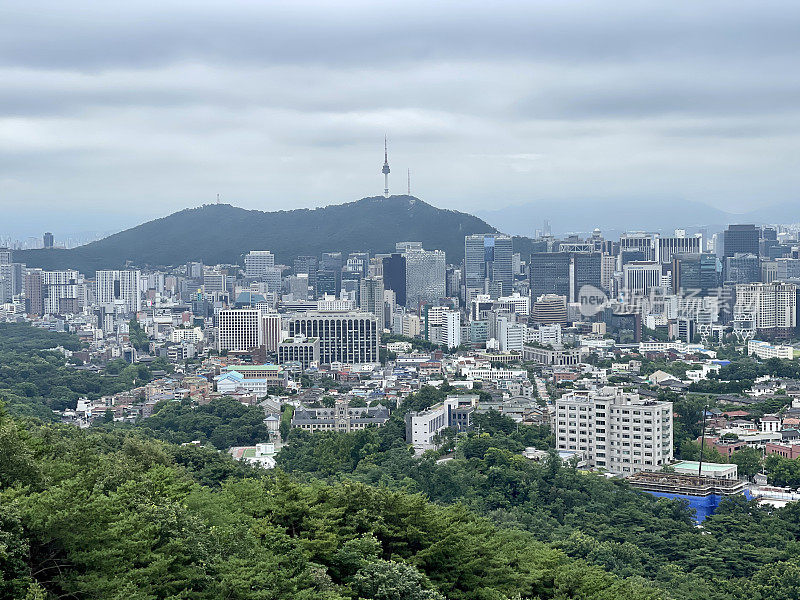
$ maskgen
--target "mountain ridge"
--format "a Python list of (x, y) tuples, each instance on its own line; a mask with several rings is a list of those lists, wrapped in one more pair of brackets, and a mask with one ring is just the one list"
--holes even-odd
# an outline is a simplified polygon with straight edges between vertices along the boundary
[(345, 203), (310, 209), (306, 208), (268, 212), (237, 207), (227, 204), (209, 204), (182, 210), (167, 216), (152, 220), (73, 249), (44, 249), (15, 251), (15, 259), (30, 266), (48, 269), (74, 268), (89, 275), (99, 269), (123, 268), (127, 264), (154, 267), (174, 266), (194, 259), (209, 264), (240, 264), (243, 253), (258, 249), (271, 250), (279, 263), (288, 264), (297, 256), (340, 251), (344, 253), (358, 251), (377, 253), (393, 251), (396, 241), (421, 241), (426, 249), (441, 249), (447, 253), (448, 262), (459, 262), (463, 256), (465, 235), (476, 233), (498, 233), (497, 229), (475, 216), (450, 209), (439, 209), (413, 196), (399, 195), (387, 197), (376, 196)]

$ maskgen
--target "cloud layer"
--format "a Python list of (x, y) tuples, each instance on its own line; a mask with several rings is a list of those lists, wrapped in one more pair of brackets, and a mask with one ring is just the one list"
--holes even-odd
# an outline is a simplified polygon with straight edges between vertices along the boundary
[[(160, 2), (100, 3), (27, 2), (0, 8), (0, 202), (7, 215), (41, 213), (43, 228), (102, 229), (105, 223), (154, 217), (221, 197), (232, 204), (267, 210), (324, 205), (381, 193), (382, 135), (389, 134), (393, 191), (405, 192), (407, 167), (412, 170), (412, 192), (439, 206), (471, 211), (532, 202), (546, 206), (564, 199), (681, 198), (736, 212), (794, 199), (798, 182), (800, 146), (800, 37), (800, 5), (795, 2), (563, 2)], [(47, 214), (75, 214), (74, 223), (47, 223)]]

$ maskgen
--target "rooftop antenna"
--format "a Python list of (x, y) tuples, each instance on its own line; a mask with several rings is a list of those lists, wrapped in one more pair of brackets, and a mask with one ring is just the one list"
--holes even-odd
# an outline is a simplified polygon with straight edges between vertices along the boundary
[(410, 167), (407, 172), (408, 179), (407, 188), (407, 195), (410, 196), (411, 196), (411, 184)]

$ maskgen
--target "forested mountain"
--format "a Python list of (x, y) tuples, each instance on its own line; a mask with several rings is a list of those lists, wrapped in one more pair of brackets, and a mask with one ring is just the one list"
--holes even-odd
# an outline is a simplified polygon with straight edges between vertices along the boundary
[(90, 275), (97, 269), (124, 267), (128, 261), (139, 266), (159, 266), (176, 265), (195, 260), (210, 264), (226, 263), (241, 264), (243, 254), (253, 249), (272, 250), (279, 262), (289, 265), (296, 255), (317, 255), (329, 251), (367, 251), (372, 253), (393, 251), (398, 241), (421, 241), (426, 249), (445, 250), (449, 262), (460, 262), (464, 253), (464, 235), (495, 232), (494, 228), (477, 217), (456, 211), (440, 209), (411, 196), (366, 197), (355, 202), (321, 208), (271, 212), (247, 210), (224, 204), (184, 210), (161, 219), (154, 220), (75, 249), (31, 250), (15, 252), (15, 259), (32, 267), (55, 268), (75, 268)]

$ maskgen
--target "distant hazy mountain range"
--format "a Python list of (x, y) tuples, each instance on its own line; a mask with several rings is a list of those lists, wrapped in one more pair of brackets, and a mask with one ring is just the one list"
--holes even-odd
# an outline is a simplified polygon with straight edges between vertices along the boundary
[(355, 202), (321, 208), (271, 212), (244, 209), (224, 204), (188, 209), (140, 225), (78, 248), (67, 250), (29, 250), (15, 252), (15, 259), (30, 266), (51, 269), (72, 267), (88, 274), (98, 269), (121, 268), (128, 262), (140, 266), (161, 266), (176, 265), (195, 260), (210, 264), (227, 263), (242, 264), (242, 255), (253, 249), (271, 250), (279, 263), (290, 264), (297, 255), (318, 255), (327, 251), (364, 251), (378, 253), (394, 251), (396, 241), (421, 241), (426, 249), (441, 249), (447, 253), (448, 261), (458, 262), (464, 257), (464, 235), (498, 231), (475, 216), (451, 210), (438, 209), (412, 196), (366, 197)]
[(729, 223), (751, 223), (760, 224), (800, 222), (800, 202), (789, 202), (765, 207), (743, 214), (726, 212), (701, 203), (668, 199), (626, 199), (608, 200), (542, 202), (491, 210), (476, 211), (476, 214), (504, 232), (515, 235), (533, 236), (535, 231), (543, 228), (544, 220), (548, 220), (554, 234), (591, 232), (596, 227), (609, 234), (633, 230), (668, 231), (678, 228), (693, 230), (704, 228), (710, 233), (723, 230)]
[(153, 267), (176, 265), (195, 260), (210, 264), (226, 263), (241, 264), (243, 254), (253, 249), (271, 250), (279, 263), (290, 264), (297, 255), (317, 255), (329, 251), (382, 253), (393, 251), (397, 241), (422, 241), (426, 249), (441, 249), (447, 253), (448, 262), (457, 263), (463, 259), (465, 234), (501, 232), (515, 235), (514, 250), (527, 255), (532, 249), (530, 236), (548, 220), (554, 233), (587, 232), (598, 226), (608, 237), (632, 229), (659, 230), (707, 228), (709, 233), (720, 231), (729, 223), (788, 223), (800, 221), (800, 204), (791, 203), (765, 208), (743, 215), (730, 214), (702, 204), (680, 201), (667, 202), (595, 201), (590, 203), (562, 202), (551, 204), (532, 204), (479, 213), (484, 219), (465, 213), (437, 208), (410, 195), (365, 198), (355, 202), (318, 208), (271, 212), (248, 210), (224, 204), (188, 209), (148, 222), (74, 249), (35, 250), (15, 251), (15, 260), (46, 269), (75, 268), (89, 275), (98, 269), (122, 268), (128, 264)]

